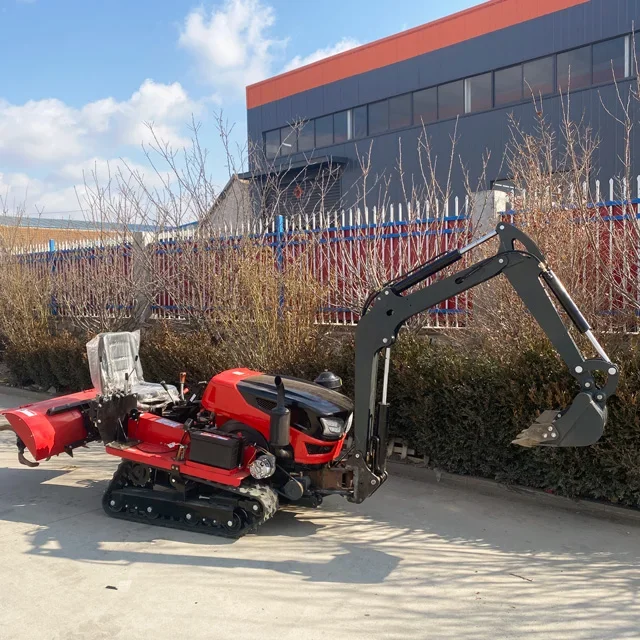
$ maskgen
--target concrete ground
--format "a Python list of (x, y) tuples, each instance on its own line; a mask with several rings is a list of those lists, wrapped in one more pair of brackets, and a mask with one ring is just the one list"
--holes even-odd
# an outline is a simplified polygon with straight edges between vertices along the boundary
[[(413, 638), (459, 640), (549, 638), (556, 640), (640, 638), (640, 528), (632, 522), (603, 520), (537, 504), (535, 500), (507, 492), (500, 497), (395, 477), (362, 506), (352, 505), (341, 499), (328, 499), (318, 511), (283, 510), (258, 533), (235, 541), (107, 519), (100, 507), (100, 496), (117, 463), (97, 447), (78, 451), (74, 459), (60, 457), (32, 470), (17, 464), (13, 433), (0, 433), (0, 639), (5, 640), (172, 638), (338, 640)], [(33, 395), (0, 388), (0, 407), (24, 404)]]

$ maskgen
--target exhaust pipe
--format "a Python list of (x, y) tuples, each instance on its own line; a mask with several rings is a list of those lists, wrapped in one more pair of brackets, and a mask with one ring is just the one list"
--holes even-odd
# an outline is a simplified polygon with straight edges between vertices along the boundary
[(275, 453), (281, 457), (290, 457), (290, 452), (286, 450), (290, 443), (290, 411), (285, 405), (285, 391), (283, 382), (280, 376), (276, 376), (274, 381), (277, 389), (277, 403), (270, 413), (270, 433), (269, 438), (270, 446)]

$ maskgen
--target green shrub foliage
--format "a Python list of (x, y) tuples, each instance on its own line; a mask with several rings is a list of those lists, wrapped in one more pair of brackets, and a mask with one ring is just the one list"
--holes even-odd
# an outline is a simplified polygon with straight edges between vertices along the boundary
[(390, 386), (392, 432), (410, 442), (418, 451), (427, 455), (431, 465), (450, 472), (491, 478), (503, 482), (539, 488), (569, 496), (602, 499), (637, 507), (640, 495), (640, 427), (638, 415), (638, 400), (640, 355), (636, 345), (618, 346), (613, 354), (624, 370), (617, 396), (609, 401), (609, 420), (603, 439), (592, 447), (576, 449), (548, 448), (524, 449), (510, 443), (518, 432), (532, 423), (542, 409), (566, 407), (578, 389), (563, 363), (547, 346), (508, 357), (443, 344), (431, 345), (422, 340), (408, 339), (399, 345), (393, 362)]
[(59, 334), (49, 335), (40, 342), (14, 343), (8, 345), (3, 354), (4, 362), (8, 369), (12, 382), (22, 386), (36, 384), (46, 389), (53, 387), (61, 391), (73, 391), (91, 387), (84, 340), (64, 331)]

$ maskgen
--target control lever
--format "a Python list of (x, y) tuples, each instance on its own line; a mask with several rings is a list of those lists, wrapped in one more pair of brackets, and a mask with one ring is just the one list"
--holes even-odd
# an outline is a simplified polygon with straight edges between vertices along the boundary
[(179, 392), (180, 400), (184, 402), (184, 390), (186, 379), (186, 372), (181, 372), (179, 375)]

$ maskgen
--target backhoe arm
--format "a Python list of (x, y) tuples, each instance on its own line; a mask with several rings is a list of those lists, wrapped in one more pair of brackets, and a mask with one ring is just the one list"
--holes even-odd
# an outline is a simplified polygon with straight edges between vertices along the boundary
[[(589, 325), (556, 276), (546, 265), (544, 257), (534, 242), (522, 231), (506, 223), (500, 223), (495, 231), (463, 248), (450, 252), (423, 266), (398, 282), (388, 285), (369, 300), (356, 329), (354, 444), (343, 463), (354, 472), (354, 492), (350, 499), (360, 503), (386, 480), (387, 416), (387, 393), (389, 348), (395, 343), (400, 329), (408, 319), (501, 274), (507, 278), (530, 312), (542, 328), (580, 386), (580, 391), (569, 408), (563, 411), (545, 411), (532, 426), (520, 434), (513, 443), (525, 446), (587, 446), (599, 441), (606, 422), (606, 399), (614, 393), (618, 383), (619, 369), (610, 360), (594, 336)], [(464, 254), (497, 236), (501, 242), (499, 252), (491, 257), (407, 295), (401, 295), (410, 288), (461, 259)], [(548, 288), (580, 332), (588, 338), (599, 356), (594, 359), (586, 359), (571, 336), (549, 295)], [(386, 354), (381, 402), (377, 401), (378, 355), (384, 349)], [(606, 384), (599, 386), (594, 375), (596, 371), (603, 372)], [(522, 249), (515, 248), (516, 241), (522, 245)]]

